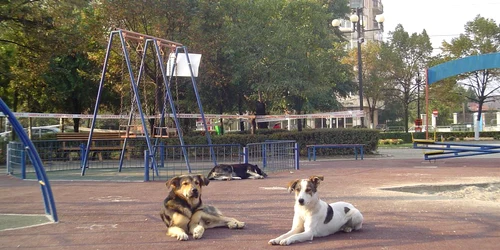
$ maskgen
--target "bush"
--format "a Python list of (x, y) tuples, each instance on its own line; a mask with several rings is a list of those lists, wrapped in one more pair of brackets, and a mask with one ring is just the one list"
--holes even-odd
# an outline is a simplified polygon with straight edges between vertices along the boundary
[(379, 141), (379, 145), (397, 145), (402, 144), (404, 143), (403, 139), (380, 139)]
[[(365, 144), (364, 152), (369, 153), (377, 150), (380, 132), (372, 129), (323, 129), (298, 131), (276, 130), (262, 130), (253, 135), (241, 132), (231, 133), (211, 137), (213, 144), (238, 144), (245, 146), (249, 143), (255, 143), (264, 142), (267, 140), (295, 140), (299, 145), (301, 155), (306, 157), (307, 153), (306, 146), (314, 144)], [(185, 145), (194, 145), (207, 144), (205, 136), (197, 135), (198, 136), (184, 137)], [(353, 154), (352, 149), (322, 149), (316, 155)], [(165, 144), (172, 145), (179, 145), (179, 138), (167, 138)]]

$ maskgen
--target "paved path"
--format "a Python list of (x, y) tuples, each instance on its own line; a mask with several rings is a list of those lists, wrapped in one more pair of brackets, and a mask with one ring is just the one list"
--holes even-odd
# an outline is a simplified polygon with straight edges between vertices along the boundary
[[(293, 214), (293, 196), (284, 189), (290, 180), (316, 175), (324, 175), (325, 179), (319, 187), (319, 196), (327, 202), (344, 200), (357, 206), (365, 216), (365, 224), (361, 231), (348, 234), (342, 233), (291, 246), (286, 249), (393, 249), (415, 250), (430, 249), (497, 249), (500, 242), (500, 202), (496, 200), (483, 200), (471, 198), (455, 198), (439, 195), (391, 191), (383, 188), (430, 186), (441, 187), (448, 185), (489, 183), (500, 183), (500, 170), (497, 158), (465, 158), (449, 159), (433, 162), (423, 161), (419, 150), (396, 150), (380, 151), (393, 156), (367, 158), (363, 161), (351, 159), (323, 160), (312, 162), (302, 162), (301, 170), (289, 172), (273, 173), (265, 180), (252, 180), (211, 182), (203, 191), (203, 201), (217, 206), (223, 213), (247, 222), (246, 228), (241, 230), (209, 229), (202, 239), (179, 242), (165, 235), (165, 228), (158, 215), (162, 201), (167, 192), (164, 182), (132, 183), (100, 182), (73, 182), (53, 181), (52, 186), (60, 219), (59, 223), (18, 230), (0, 231), (0, 248), (9, 249), (187, 249), (275, 249), (284, 247), (267, 245), (267, 241), (289, 230)], [(0, 176), (0, 213), (13, 213), (38, 214), (43, 212), (40, 190), (36, 181), (22, 181), (8, 176)]]

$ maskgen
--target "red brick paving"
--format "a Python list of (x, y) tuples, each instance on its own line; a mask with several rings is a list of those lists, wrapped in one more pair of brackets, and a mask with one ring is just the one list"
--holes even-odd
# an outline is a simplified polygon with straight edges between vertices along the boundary
[[(381, 190), (378, 188), (409, 185), (484, 182), (500, 182), (500, 171), (497, 159), (482, 159), (462, 158), (439, 161), (431, 163), (415, 159), (398, 159), (381, 158), (354, 161), (350, 159), (312, 162), (304, 162), (299, 171), (271, 174), (265, 180), (215, 181), (203, 189), (203, 202), (216, 205), (223, 213), (247, 222), (246, 228), (241, 230), (211, 229), (206, 232), (202, 239), (180, 242), (165, 235), (165, 228), (158, 215), (162, 201), (167, 191), (163, 182), (136, 183), (90, 182), (51, 182), (60, 221), (59, 223), (30, 228), (0, 232), (0, 248), (13, 249), (216, 249), (274, 249), (283, 247), (266, 245), (269, 240), (289, 230), (293, 214), (293, 195), (278, 187), (284, 187), (292, 179), (307, 177), (314, 174), (326, 176), (319, 189), (320, 197), (327, 202), (342, 201), (352, 202), (363, 213), (365, 220), (363, 230), (349, 234), (341, 233), (288, 246), (292, 249), (496, 249), (500, 243), (500, 202), (457, 199)], [(43, 213), (41, 194), (37, 182), (20, 180), (7, 176), (0, 176), (0, 213)]]

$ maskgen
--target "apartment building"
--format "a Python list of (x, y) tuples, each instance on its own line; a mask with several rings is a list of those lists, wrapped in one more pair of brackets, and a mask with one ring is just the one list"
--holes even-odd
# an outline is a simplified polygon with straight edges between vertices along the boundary
[[(383, 30), (376, 17), (383, 14), (383, 7), (382, 0), (350, 0), (349, 5), (354, 15), (358, 14), (360, 23), (363, 27), (363, 29), (360, 33), (361, 37), (358, 37), (358, 32), (353, 32), (353, 25), (356, 25), (347, 17), (341, 21), (339, 29), (345, 33), (345, 35), (349, 42), (346, 46), (347, 51), (356, 48), (357, 48), (359, 39), (361, 39), (361, 46), (368, 41), (382, 41), (383, 37)], [(359, 94), (354, 92), (351, 98), (344, 99), (340, 99), (340, 101), (346, 110), (360, 110)], [(368, 102), (364, 96), (363, 101), (363, 109), (366, 115), (364, 119), (364, 126), (374, 128), (378, 123), (378, 110), (375, 111), (374, 117), (374, 121), (370, 121)], [(348, 128), (361, 125), (361, 118), (354, 118), (350, 121), (345, 121)], [(377, 108), (384, 104), (379, 103)]]

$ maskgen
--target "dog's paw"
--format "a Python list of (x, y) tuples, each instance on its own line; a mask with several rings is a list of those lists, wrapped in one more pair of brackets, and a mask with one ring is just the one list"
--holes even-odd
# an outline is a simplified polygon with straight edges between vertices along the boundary
[(203, 235), (205, 230), (203, 226), (202, 226), (199, 225), (195, 227), (192, 234), (193, 234), (193, 238), (196, 239), (200, 239)]
[(271, 239), (268, 243), (270, 245), (278, 245), (279, 244), (279, 240), (275, 239)]
[(291, 243), (288, 239), (284, 239), (280, 241), (279, 244), (283, 246), (286, 246), (291, 244), (292, 242)]
[(244, 227), (245, 225), (245, 223), (243, 222), (239, 222), (241, 221), (233, 220), (235, 221), (231, 221), (227, 223), (228, 228), (233, 229), (240, 229)]
[(348, 233), (352, 232), (354, 230), (350, 227), (346, 226), (347, 227), (343, 227), (342, 230), (343, 232)]
[(188, 236), (186, 233), (179, 233), (181, 234), (177, 234), (177, 240), (181, 241), (185, 241), (188, 240), (189, 237)]

